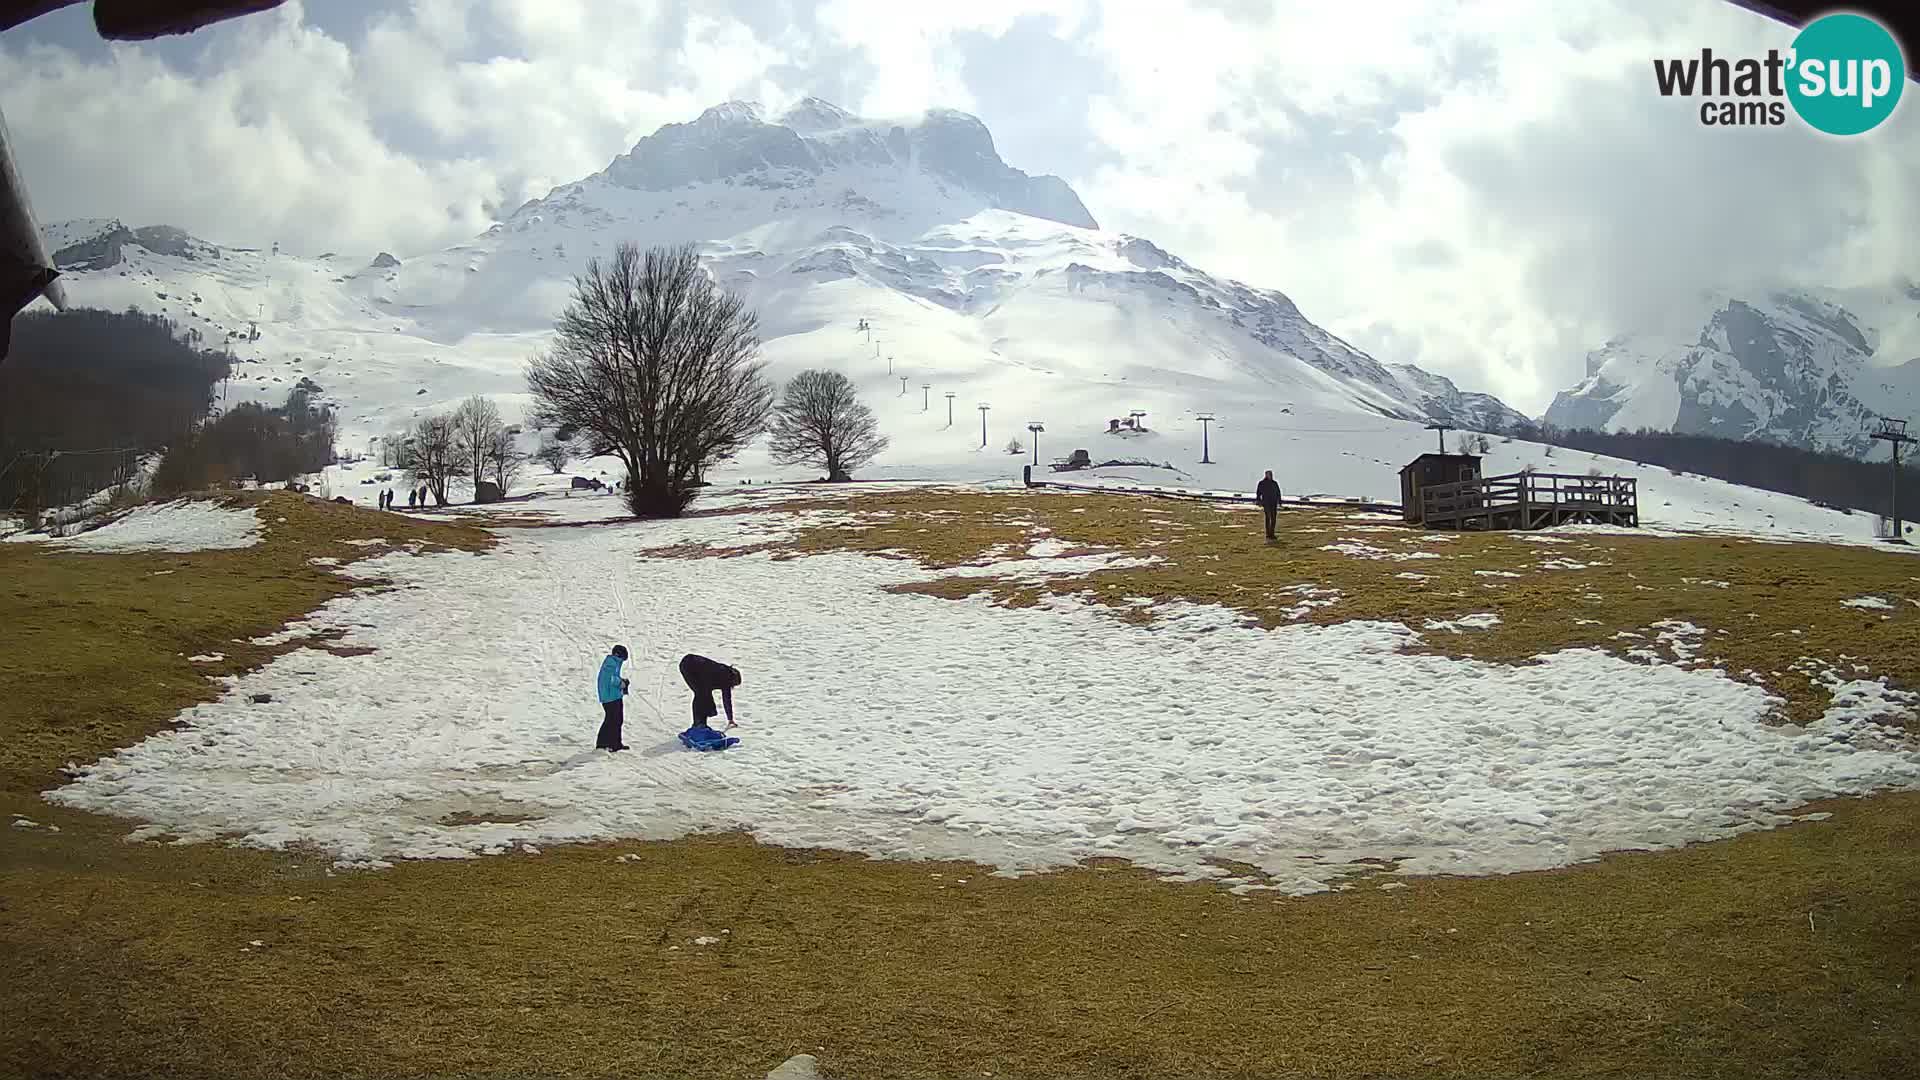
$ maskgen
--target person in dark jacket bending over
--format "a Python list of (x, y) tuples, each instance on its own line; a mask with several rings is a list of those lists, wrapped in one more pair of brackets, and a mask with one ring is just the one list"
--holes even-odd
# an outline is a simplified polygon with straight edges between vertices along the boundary
[(597, 679), (597, 692), (605, 715), (596, 742), (596, 748), (616, 752), (628, 749), (622, 739), (624, 700), (630, 682), (621, 676), (621, 668), (628, 658), (628, 650), (622, 645), (616, 645), (602, 662)]
[(692, 711), (694, 728), (707, 727), (707, 720), (717, 715), (718, 711), (713, 700), (713, 693), (717, 690), (721, 695), (729, 727), (734, 726), (734, 713), (730, 691), (742, 683), (741, 672), (736, 668), (696, 654), (686, 654), (679, 663), (679, 671), (693, 693)]
[(1264, 516), (1266, 538), (1270, 540), (1276, 539), (1277, 512), (1282, 500), (1281, 490), (1274, 478), (1271, 470), (1267, 470), (1263, 478), (1257, 486), (1255, 494)]

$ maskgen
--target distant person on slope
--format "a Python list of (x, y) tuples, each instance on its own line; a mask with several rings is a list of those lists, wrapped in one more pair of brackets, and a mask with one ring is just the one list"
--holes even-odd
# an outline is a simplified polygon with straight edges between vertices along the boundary
[(1276, 540), (1277, 512), (1282, 500), (1281, 490), (1274, 478), (1271, 470), (1267, 470), (1256, 488), (1255, 497), (1262, 509), (1265, 523), (1265, 533), (1268, 540)]
[(741, 674), (737, 668), (696, 654), (686, 654), (679, 663), (679, 671), (693, 693), (692, 711), (694, 728), (706, 728), (708, 719), (717, 715), (718, 711), (713, 700), (713, 694), (716, 690), (721, 694), (729, 729), (736, 724), (730, 691), (742, 683)]
[(604, 717), (596, 742), (596, 748), (616, 752), (628, 749), (622, 740), (624, 698), (630, 682), (621, 675), (622, 666), (628, 658), (628, 652), (624, 645), (615, 645), (600, 667), (597, 679), (598, 697), (603, 707)]

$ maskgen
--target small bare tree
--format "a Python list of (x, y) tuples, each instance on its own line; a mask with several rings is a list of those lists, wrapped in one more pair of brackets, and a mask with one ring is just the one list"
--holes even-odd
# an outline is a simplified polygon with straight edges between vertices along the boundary
[(462, 402), (451, 417), (455, 449), (454, 454), (476, 489), (487, 474), (490, 457), (500, 434), (506, 428), (500, 412), (491, 400), (482, 395), (473, 395)]
[(569, 442), (552, 435), (543, 434), (540, 444), (535, 454), (536, 459), (550, 468), (551, 473), (558, 474), (574, 459), (574, 448)]
[(1005, 447), (1005, 452), (1010, 455), (1017, 455), (1025, 452), (1025, 447), (1021, 440), (1016, 437), (1010, 438)]
[(826, 470), (829, 482), (849, 481), (851, 472), (868, 464), (888, 446), (888, 440), (880, 434), (873, 411), (858, 399), (855, 387), (843, 373), (815, 369), (801, 372), (787, 384), (769, 425), (771, 459), (780, 465), (809, 464)]
[(495, 434), (488, 451), (486, 463), (491, 478), (503, 498), (519, 476), (528, 456), (519, 449), (514, 435), (507, 428), (500, 428)]
[(557, 325), (554, 346), (528, 363), (527, 383), (539, 414), (582, 435), (584, 456), (616, 455), (628, 469), (627, 501), (635, 516), (678, 516), (693, 498), (700, 474), (712, 463), (732, 455), (761, 432), (772, 404), (772, 390), (761, 374), (756, 317), (738, 296), (722, 289), (706, 274), (692, 245), (647, 250), (623, 242), (609, 263), (591, 259)]
[(440, 414), (422, 417), (416, 421), (403, 446), (404, 467), (415, 483), (425, 483), (439, 506), (447, 505), (447, 484), (459, 464), (453, 423), (450, 417)]

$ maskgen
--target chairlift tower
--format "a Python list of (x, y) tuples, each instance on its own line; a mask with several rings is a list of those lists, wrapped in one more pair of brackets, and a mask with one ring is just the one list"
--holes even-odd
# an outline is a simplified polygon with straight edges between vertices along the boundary
[(1032, 436), (1033, 465), (1038, 465), (1038, 435), (1044, 431), (1044, 424), (1036, 421), (1028, 423), (1027, 428)]
[(946, 392), (944, 395), (947, 401), (947, 427), (952, 427), (954, 422), (953, 413), (953, 401), (956, 396), (956, 392)]
[(1426, 430), (1436, 430), (1439, 434), (1439, 453), (1445, 455), (1445, 435), (1447, 431), (1455, 430), (1452, 425), (1437, 421), (1425, 425)]
[(982, 402), (977, 407), (981, 413), (982, 435), (982, 441), (981, 446), (983, 450), (987, 445), (987, 413), (991, 407), (988, 403)]
[(899, 396), (905, 396), (907, 391), (908, 377), (903, 375), (899, 377), (902, 384), (902, 389)]
[(1201, 413), (1195, 417), (1203, 425), (1203, 455), (1200, 463), (1211, 464), (1210, 457), (1209, 428), (1210, 423), (1216, 421), (1217, 417), (1211, 413)]
[(1890, 514), (1892, 526), (1892, 543), (1906, 544), (1898, 497), (1902, 447), (1906, 444), (1920, 441), (1906, 432), (1907, 421), (1881, 418), (1878, 427), (1870, 434), (1873, 439), (1887, 441), (1891, 446), (1892, 484)]
[(930, 399), (930, 384), (922, 384), (923, 394), (923, 412), (928, 411)]

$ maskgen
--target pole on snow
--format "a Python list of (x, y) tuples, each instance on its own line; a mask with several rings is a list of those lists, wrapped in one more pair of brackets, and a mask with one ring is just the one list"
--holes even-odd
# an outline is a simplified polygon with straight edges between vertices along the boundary
[(983, 449), (987, 446), (987, 412), (991, 407), (988, 403), (982, 402), (977, 406), (981, 414), (982, 432), (982, 441), (981, 445)]
[(953, 400), (957, 395), (953, 392), (946, 392), (944, 395), (947, 400), (947, 427), (952, 427), (954, 422), (953, 415)]
[(929, 407), (930, 391), (930, 384), (922, 384), (923, 394), (923, 412), (928, 411)]
[(1891, 446), (1892, 482), (1890, 514), (1892, 527), (1891, 542), (1906, 544), (1898, 496), (1902, 448), (1904, 444), (1920, 441), (1906, 433), (1906, 421), (1881, 418), (1879, 429), (1872, 433), (1872, 439), (1887, 441)]
[(1037, 421), (1028, 423), (1027, 428), (1032, 435), (1033, 464), (1038, 465), (1038, 435), (1044, 431), (1044, 425)]
[(1203, 424), (1203, 455), (1200, 463), (1210, 463), (1209, 425), (1217, 419), (1212, 413), (1201, 413), (1196, 418)]
[(1439, 452), (1444, 455), (1445, 449), (1444, 437), (1446, 432), (1453, 429), (1450, 425), (1440, 422), (1425, 424), (1425, 428), (1429, 430), (1436, 430), (1439, 434)]

